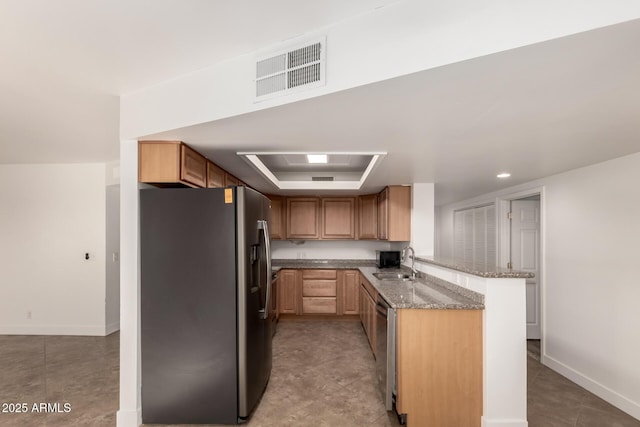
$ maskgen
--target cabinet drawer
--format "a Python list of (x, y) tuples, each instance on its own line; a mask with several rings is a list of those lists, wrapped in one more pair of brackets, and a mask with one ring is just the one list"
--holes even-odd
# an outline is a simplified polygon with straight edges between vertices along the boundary
[(336, 314), (337, 312), (336, 308), (337, 306), (335, 297), (331, 298), (323, 297), (303, 297), (302, 300), (303, 310), (303, 314)]
[(303, 270), (303, 279), (337, 279), (337, 270), (315, 269), (309, 269), (307, 270)]
[(302, 293), (303, 297), (313, 297), (317, 296), (328, 297), (335, 297), (337, 296), (336, 292), (337, 284), (336, 280), (303, 280), (303, 291)]

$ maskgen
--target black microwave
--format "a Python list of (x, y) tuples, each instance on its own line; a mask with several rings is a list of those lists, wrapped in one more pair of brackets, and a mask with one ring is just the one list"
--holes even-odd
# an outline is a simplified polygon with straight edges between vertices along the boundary
[(400, 251), (376, 251), (376, 264), (378, 268), (399, 268), (401, 263), (401, 255)]

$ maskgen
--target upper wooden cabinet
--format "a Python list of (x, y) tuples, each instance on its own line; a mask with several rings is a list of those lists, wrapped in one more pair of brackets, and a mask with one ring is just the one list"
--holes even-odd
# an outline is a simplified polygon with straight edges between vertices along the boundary
[(340, 197), (340, 198), (321, 198), (322, 210), (322, 230), (321, 237), (324, 239), (355, 239), (355, 198)]
[(207, 177), (207, 159), (180, 141), (140, 141), (139, 146), (139, 181), (154, 184), (181, 184), (194, 187), (206, 187)]
[(377, 194), (358, 196), (358, 228), (357, 239), (378, 239), (378, 196)]
[(286, 209), (284, 198), (276, 196), (269, 196), (271, 203), (270, 217), (269, 230), (271, 239), (280, 240), (285, 238), (285, 215)]
[(225, 186), (225, 180), (224, 182), (225, 175), (225, 171), (210, 161), (207, 161), (207, 188), (220, 188)]
[(234, 176), (226, 172), (225, 173), (225, 186), (227, 187), (232, 186), (236, 186), (240, 185), (240, 181)]
[(181, 181), (189, 182), (199, 187), (206, 187), (207, 183), (207, 159), (194, 150), (184, 144), (181, 144)]
[(377, 222), (378, 229), (377, 231), (378, 239), (384, 240), (388, 240), (388, 210), (389, 206), (388, 201), (389, 188), (387, 187), (379, 193), (377, 197), (378, 201), (378, 224)]
[(286, 221), (286, 235), (287, 239), (318, 239), (320, 236), (320, 229), (319, 212), (320, 202), (318, 198), (287, 198)]
[(221, 168), (181, 141), (139, 141), (138, 145), (139, 151), (138, 163), (139, 181), (160, 186), (172, 186), (181, 185), (195, 187), (218, 188), (227, 186), (246, 185), (241, 181)]
[(398, 241), (411, 241), (411, 187), (407, 186), (388, 186), (378, 196), (378, 237), (381, 240)]

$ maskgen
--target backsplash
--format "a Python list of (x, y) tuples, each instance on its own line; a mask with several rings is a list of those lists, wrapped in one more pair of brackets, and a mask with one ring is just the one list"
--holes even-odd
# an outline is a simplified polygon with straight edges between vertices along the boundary
[(317, 241), (305, 241), (301, 244), (294, 243), (290, 241), (282, 241), (274, 240), (272, 243), (272, 259), (363, 259), (370, 260), (375, 259), (375, 254), (376, 250), (398, 250), (406, 245), (401, 242), (367, 241), (339, 241), (331, 240)]

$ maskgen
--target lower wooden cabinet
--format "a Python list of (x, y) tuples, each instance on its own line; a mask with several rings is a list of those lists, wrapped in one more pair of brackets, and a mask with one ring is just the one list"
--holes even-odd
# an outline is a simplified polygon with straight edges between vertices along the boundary
[(359, 280), (360, 274), (358, 270), (314, 269), (284, 269), (279, 271), (278, 290), (279, 313), (283, 314), (316, 315), (357, 315), (360, 311), (360, 299)]
[(397, 397), (396, 407), (399, 413), (407, 414), (407, 426), (460, 426), (479, 427), (481, 423), (483, 401), (482, 378), (482, 310), (398, 309), (397, 314)]
[(341, 270), (338, 277), (340, 297), (340, 301), (338, 314), (351, 315), (356, 315), (360, 313), (359, 306), (359, 280), (360, 274), (358, 270)]
[(377, 292), (369, 282), (361, 275), (360, 278), (360, 318), (374, 356), (376, 356), (376, 310)]
[(337, 314), (337, 270), (311, 269), (306, 269), (302, 271), (302, 314)]
[(298, 270), (292, 270), (284, 269), (279, 271), (278, 287), (277, 285), (278, 293), (278, 310), (280, 314), (299, 314), (300, 308), (298, 301), (299, 300), (298, 279), (301, 275)]

